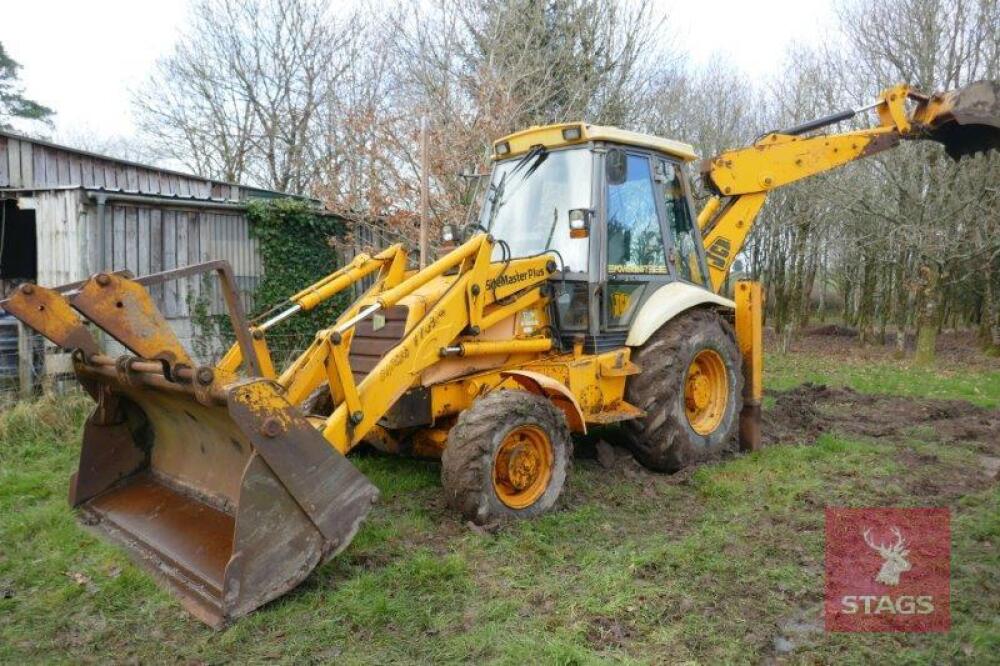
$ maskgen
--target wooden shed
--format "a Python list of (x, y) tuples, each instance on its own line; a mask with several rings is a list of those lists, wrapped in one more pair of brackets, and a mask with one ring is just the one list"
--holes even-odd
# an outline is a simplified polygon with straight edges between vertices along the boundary
[[(84, 279), (99, 271), (127, 269), (138, 276), (209, 260), (224, 259), (231, 263), (247, 309), (252, 309), (251, 297), (263, 271), (256, 240), (250, 236), (245, 206), (252, 199), (282, 197), (287, 195), (98, 155), (0, 130), (0, 293), (4, 296), (19, 283), (27, 281), (53, 286)], [(191, 320), (191, 304), (201, 295), (202, 281), (194, 279), (163, 284), (153, 294), (185, 345), (195, 335)], [(222, 304), (216, 295), (204, 294), (212, 310), (223, 312)]]

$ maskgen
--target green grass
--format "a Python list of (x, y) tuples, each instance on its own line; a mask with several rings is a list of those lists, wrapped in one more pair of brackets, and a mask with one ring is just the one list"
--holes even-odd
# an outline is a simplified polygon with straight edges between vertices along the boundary
[[(353, 544), (338, 558), (316, 571), (300, 588), (219, 633), (199, 625), (118, 550), (79, 528), (65, 501), (67, 478), (74, 467), (86, 401), (64, 399), (14, 407), (0, 416), (0, 663), (99, 661), (260, 662), (426, 663), (468, 661), (506, 663), (754, 663), (771, 658), (775, 638), (791, 620), (822, 625), (819, 609), (823, 592), (823, 510), (825, 506), (950, 506), (953, 510), (953, 631), (949, 634), (832, 634), (808, 630), (790, 659), (795, 662), (984, 663), (1000, 652), (1000, 494), (995, 486), (971, 485), (957, 495), (918, 495), (909, 490), (918, 479), (976, 469), (976, 452), (970, 447), (945, 447), (930, 441), (859, 441), (828, 433), (809, 446), (780, 446), (700, 468), (684, 483), (627, 464), (609, 472), (592, 460), (577, 461), (563, 508), (538, 520), (510, 525), (491, 538), (471, 531), (443, 506), (435, 463), (370, 456), (355, 461), (384, 494)], [(862, 365), (801, 355), (769, 358), (768, 385), (782, 389), (807, 380), (848, 385), (859, 390), (973, 399), (986, 406), (1000, 404), (1000, 381), (994, 372), (920, 371), (891, 363)], [(913, 467), (903, 452), (936, 457), (936, 463)]]
[(907, 361), (883, 360), (867, 360), (794, 353), (787, 354), (767, 353), (765, 360), (766, 384), (771, 389), (787, 389), (806, 381), (837, 386), (847, 386), (864, 393), (891, 394), (913, 397), (967, 400), (981, 406), (994, 408), (1000, 405), (1000, 371), (980, 368), (954, 367), (942, 361), (929, 368), (918, 367)]

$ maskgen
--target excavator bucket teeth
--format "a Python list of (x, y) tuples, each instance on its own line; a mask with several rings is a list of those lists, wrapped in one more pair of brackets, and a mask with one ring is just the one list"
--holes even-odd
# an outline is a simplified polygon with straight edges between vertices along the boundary
[(377, 497), (377, 490), (346, 458), (331, 447), (269, 380), (252, 380), (227, 388), (224, 401), (207, 405), (180, 393), (132, 386), (103, 377), (98, 407), (86, 426), (79, 468), (71, 483), (70, 502), (80, 510), (84, 522), (124, 546), (136, 562), (150, 570), (177, 595), (188, 610), (211, 626), (220, 627), (299, 585), (315, 567), (339, 553), (351, 540)]
[[(257, 377), (244, 379), (193, 364), (143, 285), (122, 275), (100, 274), (82, 283), (51, 289), (31, 285), (23, 287), (2, 305), (32, 328), (73, 353), (75, 374), (98, 404), (85, 425), (78, 469), (71, 479), (69, 499), (85, 524), (123, 546), (136, 562), (153, 572), (196, 617), (217, 628), (296, 587), (318, 566), (348, 546), (377, 497), (378, 490), (283, 397), (283, 389), (274, 382)], [(102, 353), (76, 310), (139, 356), (114, 359)]]
[(981, 81), (944, 94), (940, 103), (940, 109), (930, 121), (927, 130), (928, 138), (943, 144), (948, 155), (957, 161), (963, 156), (1000, 149), (1000, 81)]

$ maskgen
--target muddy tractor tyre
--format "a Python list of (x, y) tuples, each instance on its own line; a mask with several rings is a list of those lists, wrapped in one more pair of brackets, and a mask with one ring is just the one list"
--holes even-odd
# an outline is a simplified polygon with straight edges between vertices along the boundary
[(633, 358), (643, 371), (626, 386), (627, 400), (645, 411), (646, 417), (625, 423), (624, 430), (627, 443), (638, 460), (646, 467), (660, 472), (674, 472), (692, 464), (717, 457), (734, 449), (738, 434), (739, 416), (742, 406), (743, 375), (741, 358), (731, 326), (717, 312), (700, 309), (687, 312), (668, 322), (634, 353)]
[(546, 398), (521, 390), (496, 390), (477, 400), (461, 414), (449, 433), (442, 459), (442, 483), (448, 505), (467, 519), (479, 524), (514, 518), (531, 518), (546, 512), (556, 504), (566, 482), (572, 458), (572, 442), (565, 415)]

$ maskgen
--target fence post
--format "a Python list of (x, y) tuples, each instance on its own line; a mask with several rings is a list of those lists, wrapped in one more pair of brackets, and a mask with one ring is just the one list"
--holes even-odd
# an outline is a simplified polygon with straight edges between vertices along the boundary
[(17, 325), (18, 331), (18, 359), (19, 381), (19, 392), (21, 398), (28, 398), (32, 396), (33, 392), (33, 352), (30, 329), (22, 322), (18, 321)]

